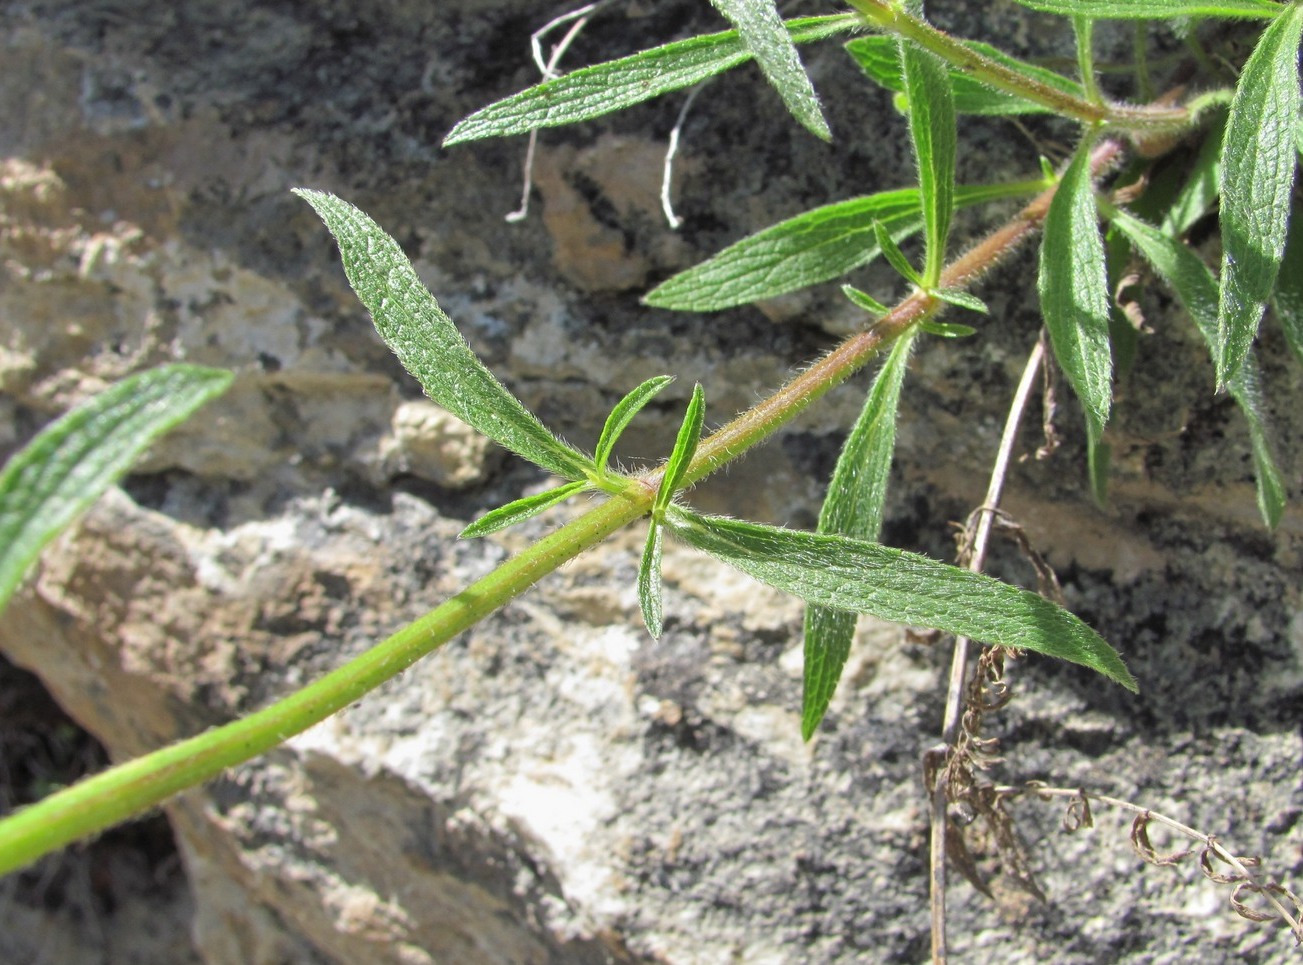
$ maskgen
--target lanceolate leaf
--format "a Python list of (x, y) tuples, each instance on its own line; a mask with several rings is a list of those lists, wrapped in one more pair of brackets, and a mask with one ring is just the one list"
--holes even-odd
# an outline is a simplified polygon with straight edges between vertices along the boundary
[(882, 619), (940, 630), (993, 644), (1031, 650), (1087, 666), (1134, 691), (1137, 685), (1113, 648), (1074, 615), (1037, 595), (984, 576), (911, 553), (837, 535), (800, 532), (722, 518), (701, 516), (672, 506), (666, 524), (686, 542), (761, 581), (798, 596), (813, 604), (871, 614)]
[[(979, 298), (964, 290), (955, 288), (939, 288), (930, 290), (933, 297), (957, 307), (965, 308), (983, 314), (990, 314), (989, 307)], [(972, 334), (971, 329), (965, 334)]]
[(875, 239), (882, 254), (893, 268), (904, 278), (912, 284), (922, 287), (924, 283), (921, 274), (913, 267), (886, 228), (881, 222), (874, 222)]
[[(962, 71), (948, 68), (947, 72), (953, 92), (955, 111), (960, 114), (991, 115), (1015, 115), (1047, 112), (1048, 108), (988, 87)], [(845, 48), (870, 78), (887, 89), (899, 92), (905, 91), (897, 40), (886, 36), (868, 36), (846, 42)], [(1083, 97), (1083, 91), (1079, 84), (1055, 72), (1029, 64), (1008, 56), (996, 48), (980, 42), (968, 42), (967, 46), (1015, 72), (1072, 96)]]
[(1111, 401), (1111, 354), (1108, 333), (1109, 303), (1104, 247), (1097, 220), (1097, 212), (1089, 165), (1089, 141), (1081, 144), (1060, 183), (1045, 220), (1038, 285), (1042, 310), (1057, 361), (1085, 408), (1088, 431), (1097, 440), (1108, 418)]
[(234, 379), (231, 372), (188, 365), (168, 365), (135, 374), (98, 393), (53, 422), (8, 461), (0, 475), (0, 611), (5, 606), (42, 548), (87, 508), (122, 475), (153, 441), (187, 418), (202, 405), (223, 393)]
[(1021, 5), (1043, 12), (1100, 19), (1172, 19), (1180, 17), (1244, 17), (1271, 18), (1280, 12), (1281, 5), (1271, 0), (1017, 0)]
[(672, 376), (658, 376), (647, 380), (625, 396), (612, 410), (606, 421), (595, 450), (594, 463), (599, 471), (606, 469), (610, 455), (624, 430), (638, 413), (652, 398), (674, 380)]
[(379, 333), (432, 400), (501, 445), (545, 469), (570, 480), (585, 479), (592, 465), (586, 456), (557, 439), (483, 365), (419, 279), (397, 243), (363, 212), (337, 197), (322, 192), (298, 189), (294, 192), (314, 207), (336, 239), (350, 284), (372, 316)]
[[(689, 311), (712, 311), (764, 299), (834, 279), (880, 255), (872, 223), (879, 220), (897, 242), (923, 228), (918, 189), (907, 188), (861, 197), (813, 209), (736, 242), (707, 261), (670, 278), (644, 297), (647, 305)], [(1046, 187), (1041, 180), (999, 185), (960, 186), (954, 192), (957, 207), (1034, 193)]]
[[(876, 542), (880, 534), (896, 434), (898, 405), (913, 336), (912, 331), (897, 340), (875, 380), (864, 406), (840, 454), (820, 515), (818, 530)], [(802, 715), (802, 735), (807, 741), (823, 718), (841, 676), (853, 639), (857, 613), (813, 605), (806, 609), (804, 629), (804, 689)]]
[(957, 134), (955, 109), (949, 80), (945, 66), (935, 56), (901, 39), (901, 52), (909, 114), (909, 126), (918, 169), (925, 237), (925, 265), (922, 273), (924, 286), (931, 288), (937, 284), (944, 264), (950, 224), (954, 208), (954, 188)]
[(1164, 232), (1173, 237), (1182, 237), (1202, 217), (1209, 212), (1217, 201), (1220, 190), (1221, 166), (1221, 152), (1226, 118), (1224, 113), (1219, 112), (1215, 122), (1209, 126), (1188, 178), (1168, 207), (1161, 226)]
[(538, 515), (585, 488), (588, 484), (583, 481), (575, 481), (515, 501), (490, 511), (468, 526), (459, 534), (461, 538), (477, 538), (496, 532)]
[(1286, 245), (1279, 276), (1273, 294), (1273, 304), (1288, 343), (1296, 358), (1303, 363), (1303, 205), (1296, 204), (1291, 207), (1291, 216)]
[(645, 625), (653, 638), (659, 639), (663, 629), (662, 616), (663, 610), (662, 595), (662, 563), (663, 529), (659, 520), (653, 518), (650, 522), (648, 534), (640, 564), (638, 583), (639, 602)]
[[(1194, 252), (1185, 245), (1123, 210), (1114, 212), (1112, 222), (1145, 257), (1174, 292), (1192, 318), (1211, 350), (1215, 350), (1217, 331), (1217, 284), (1210, 271)], [(1283, 478), (1274, 458), (1264, 422), (1264, 409), (1257, 367), (1250, 352), (1226, 387), (1238, 404), (1248, 423), (1254, 460), (1258, 502), (1265, 524), (1273, 529), (1279, 521), (1287, 499)]]
[(818, 103), (816, 94), (801, 62), (792, 39), (778, 13), (774, 0), (711, 0), (712, 4), (735, 26), (746, 47), (754, 56), (763, 73), (778, 92), (788, 109), (799, 122), (818, 137), (830, 141), (831, 134)]
[(888, 307), (861, 290), (849, 284), (843, 284), (841, 289), (845, 297), (855, 305), (872, 315), (876, 317), (881, 317), (889, 311)]
[[(696, 83), (751, 60), (753, 55), (735, 30), (679, 41), (599, 65), (579, 69), (511, 96), (479, 110), (457, 124), (444, 140), (444, 146), (475, 139), (527, 133), (534, 129), (575, 123), (610, 113)], [(786, 29), (793, 43), (804, 43), (846, 32), (858, 25), (858, 17), (839, 15), (788, 20)]]
[(1303, 5), (1296, 3), (1286, 6), (1278, 19), (1266, 29), (1241, 73), (1231, 108), (1223, 143), (1220, 217), (1223, 249), (1217, 340), (1217, 376), (1220, 385), (1232, 378), (1252, 343), (1278, 272), (1284, 245), (1297, 157), (1295, 139), (1300, 119), (1298, 50), (1303, 22)]
[(660, 519), (673, 497), (696, 451), (704, 423), (704, 393), (699, 383), (694, 389), (672, 451), (665, 468), (653, 505), (653, 519)]

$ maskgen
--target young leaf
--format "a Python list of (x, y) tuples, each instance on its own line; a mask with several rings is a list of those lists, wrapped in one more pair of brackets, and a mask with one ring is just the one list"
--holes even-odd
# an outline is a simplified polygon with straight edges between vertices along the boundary
[(1292, 205), (1287, 239), (1280, 272), (1273, 294), (1273, 304), (1287, 342), (1298, 361), (1303, 362), (1303, 205)]
[(1270, 18), (1280, 13), (1281, 5), (1271, 0), (1015, 0), (1022, 5), (1042, 12), (1099, 19), (1174, 19), (1180, 17), (1245, 17)]
[(976, 333), (977, 329), (963, 324), (938, 322), (930, 320), (919, 323), (918, 329), (923, 332), (946, 338), (955, 338), (968, 337)]
[[(860, 415), (840, 453), (820, 515), (818, 530), (876, 542), (880, 533), (895, 442), (898, 405), (913, 336), (909, 332), (897, 340), (873, 384)], [(802, 723), (802, 738), (808, 740), (825, 715), (849, 654), (857, 617), (853, 612), (812, 605), (806, 608), (804, 627), (804, 673)]]
[[(929, 294), (938, 299), (958, 307), (966, 308), (979, 313), (989, 315), (989, 307), (979, 298), (964, 290), (955, 288), (937, 288), (930, 290)], [(969, 329), (966, 334), (971, 334), (973, 330)], [(964, 329), (968, 326), (959, 326)]]
[(880, 317), (889, 311), (888, 307), (861, 290), (849, 284), (842, 284), (841, 289), (845, 297), (853, 304), (876, 317)]
[(469, 525), (459, 534), (459, 538), (478, 538), (494, 533), (540, 514), (585, 488), (587, 483), (583, 481), (574, 481), (512, 502), (492, 510)]
[(654, 516), (650, 522), (648, 534), (640, 564), (638, 583), (639, 602), (645, 625), (653, 638), (660, 639), (663, 627), (662, 582), (662, 561), (663, 529), (659, 521)]
[(8, 461), (0, 475), (0, 609), (2, 611), (40, 551), (118, 479), (153, 441), (186, 419), (201, 406), (226, 391), (235, 376), (228, 371), (179, 364), (162, 366), (129, 376), (83, 402), (50, 424)]
[(1184, 236), (1191, 227), (1210, 210), (1217, 201), (1220, 189), (1221, 167), (1221, 152), (1226, 120), (1225, 113), (1219, 112), (1206, 131), (1197, 156), (1186, 180), (1168, 207), (1161, 224), (1164, 234), (1178, 238)]
[[(1125, 235), (1173, 291), (1194, 322), (1212, 351), (1216, 348), (1218, 291), (1216, 282), (1208, 268), (1190, 248), (1123, 210), (1112, 213), (1112, 224)], [(1255, 465), (1258, 504), (1265, 523), (1270, 529), (1276, 526), (1283, 512), (1286, 496), (1282, 475), (1274, 458), (1264, 422), (1264, 409), (1257, 367), (1250, 352), (1226, 388), (1246, 418)]]
[(331, 194), (303, 189), (294, 190), (318, 212), (337, 242), (350, 285), (371, 314), (380, 335), (433, 401), (506, 448), (560, 477), (574, 480), (586, 478), (592, 464), (587, 457), (559, 440), (502, 385), (479, 360), (424, 285), (396, 242), (363, 212)]
[(812, 133), (824, 140), (831, 140), (831, 133), (819, 106), (816, 94), (801, 62), (793, 41), (777, 11), (774, 0), (711, 0), (712, 4), (736, 27), (740, 37), (793, 116)]
[(879, 249), (890, 265), (909, 282), (916, 286), (923, 287), (922, 275), (912, 266), (888, 231), (881, 222), (875, 221), (873, 225), (874, 235)]
[(1255, 336), (1265, 305), (1277, 276), (1284, 247), (1297, 155), (1294, 139), (1300, 122), (1298, 51), (1303, 23), (1303, 6), (1296, 3), (1286, 6), (1277, 20), (1266, 29), (1243, 68), (1232, 103), (1223, 143), (1220, 216), (1223, 248), (1216, 362), (1218, 383), (1225, 384), (1233, 377)]
[(610, 455), (624, 430), (638, 413), (652, 398), (673, 381), (672, 376), (658, 376), (647, 380), (629, 393), (613, 408), (607, 419), (596, 447), (593, 461), (599, 471), (606, 470)]
[(1104, 247), (1097, 221), (1096, 205), (1089, 165), (1090, 142), (1086, 139), (1077, 150), (1050, 205), (1044, 224), (1038, 284), (1042, 311), (1058, 363), (1084, 406), (1090, 438), (1098, 439), (1108, 418), (1111, 401), (1111, 355), (1108, 334), (1109, 304)]
[[(959, 114), (986, 115), (994, 116), (1045, 113), (1050, 110), (1038, 104), (986, 86), (963, 71), (951, 68), (947, 72), (953, 92), (955, 110)], [(904, 82), (897, 39), (885, 36), (870, 36), (848, 41), (844, 47), (870, 79), (891, 91), (904, 92)], [(1074, 97), (1084, 97), (1079, 84), (1055, 72), (1010, 57), (991, 45), (979, 42), (966, 42), (965, 46), (1023, 76)]]
[(659, 520), (669, 505), (696, 451), (704, 422), (704, 393), (699, 383), (694, 389), (672, 451), (663, 474), (661, 482), (654, 500), (652, 512), (653, 519)]
[[(752, 60), (752, 54), (734, 30), (682, 40), (599, 65), (579, 69), (491, 104), (460, 121), (444, 139), (444, 146), (476, 139), (523, 134), (535, 129), (565, 125), (595, 118), (694, 84)], [(839, 15), (789, 20), (785, 26), (792, 43), (803, 43), (818, 40), (853, 29), (860, 23), (855, 16)]]
[(922, 276), (924, 288), (937, 285), (944, 263), (949, 230), (954, 207), (954, 189), (957, 134), (955, 110), (950, 82), (944, 64), (935, 56), (905, 40), (900, 40), (901, 54), (909, 113), (909, 126), (918, 170), (925, 239), (925, 264)]
[(1089, 667), (1135, 692), (1137, 684), (1113, 649), (1078, 618), (1036, 594), (1015, 588), (992, 578), (908, 552), (837, 535), (802, 532), (692, 513), (680, 507), (672, 507), (666, 518), (667, 526), (686, 542), (757, 579), (818, 605), (874, 615), (880, 619), (936, 629), (1001, 646), (1031, 650)]
[[(699, 265), (671, 277), (643, 298), (647, 305), (678, 310), (711, 311), (765, 299), (836, 278), (875, 259), (879, 253), (872, 222), (880, 220), (897, 242), (922, 228), (918, 189), (906, 188), (853, 199), (813, 209), (740, 240)], [(1041, 180), (1001, 185), (958, 186), (954, 197), (958, 207), (1035, 193), (1046, 188)]]

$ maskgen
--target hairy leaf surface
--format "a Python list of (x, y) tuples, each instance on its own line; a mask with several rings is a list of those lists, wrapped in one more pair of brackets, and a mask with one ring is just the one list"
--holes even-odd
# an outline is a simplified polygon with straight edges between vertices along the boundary
[(586, 456), (559, 440), (485, 368), (421, 281), (397, 243), (363, 212), (331, 194), (298, 188), (294, 192), (314, 207), (336, 239), (350, 284), (372, 316), (378, 332), (432, 400), (501, 445), (545, 469), (570, 480), (585, 479), (592, 464)]
[(564, 501), (572, 495), (584, 489), (588, 483), (575, 481), (523, 498), (493, 509), (463, 529), (459, 536), (463, 538), (476, 538), (488, 535), (529, 519)]
[(673, 381), (672, 376), (657, 376), (645, 381), (629, 393), (613, 408), (606, 421), (594, 452), (594, 463), (600, 471), (606, 468), (611, 454), (622, 433), (638, 413), (652, 398)]
[(951, 87), (945, 66), (937, 57), (903, 39), (900, 43), (909, 113), (909, 127), (918, 169), (925, 238), (925, 264), (922, 274), (924, 286), (931, 288), (937, 284), (944, 264), (951, 219), (953, 214), (957, 141), (956, 115)]
[(1180, 17), (1243, 17), (1270, 18), (1280, 13), (1281, 5), (1271, 0), (1015, 0), (1022, 5), (1043, 12), (1100, 19), (1172, 19)]
[(667, 516), (667, 526), (684, 541), (761, 581), (795, 595), (812, 604), (870, 614), (889, 621), (936, 629), (992, 644), (1031, 650), (1087, 666), (1134, 691), (1137, 684), (1115, 651), (1080, 619), (1041, 597), (988, 577), (908, 552), (842, 536), (796, 531), (717, 517), (702, 516), (674, 506)]
[(83, 402), (50, 424), (9, 460), (0, 474), (0, 611), (4, 608), (41, 549), (105, 492), (155, 440), (227, 389), (235, 376), (228, 371), (174, 363), (127, 377)]

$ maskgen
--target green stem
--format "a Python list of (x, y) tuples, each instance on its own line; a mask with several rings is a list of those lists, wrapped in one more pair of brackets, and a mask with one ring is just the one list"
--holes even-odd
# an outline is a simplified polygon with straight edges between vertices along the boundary
[(912, 16), (887, 0), (850, 0), (850, 5), (872, 25), (910, 40), (987, 85), (1043, 106), (1057, 114), (1091, 125), (1140, 132), (1180, 128), (1190, 125), (1190, 116), (1184, 108), (1169, 106), (1137, 106), (1090, 101), (1059, 91), (1032, 78), (1023, 76), (986, 57), (923, 20)]
[[(158, 805), (176, 793), (213, 778), (228, 767), (250, 760), (342, 709), (484, 618), (569, 560), (650, 511), (664, 467), (635, 478), (624, 477), (623, 491), (526, 549), (421, 618), (337, 670), (259, 712), (104, 771), (0, 820), (0, 875), (21, 868), (46, 853)], [(812, 402), (853, 374), (885, 346), (945, 305), (922, 291), (913, 292), (867, 331), (853, 335), (770, 397), (701, 441), (683, 477), (684, 486), (701, 479), (769, 436)], [(1007, 223), (950, 265), (942, 274), (939, 287), (962, 288), (973, 282), (1040, 227), (1056, 188), (1050, 186)], [(1107, 138), (1092, 153), (1092, 170), (1099, 174), (1122, 154), (1121, 143)]]
[(1081, 81), (1089, 101), (1102, 104), (1103, 100), (1097, 84), (1093, 56), (1093, 20), (1087, 17), (1075, 16), (1072, 19), (1076, 43), (1077, 63)]

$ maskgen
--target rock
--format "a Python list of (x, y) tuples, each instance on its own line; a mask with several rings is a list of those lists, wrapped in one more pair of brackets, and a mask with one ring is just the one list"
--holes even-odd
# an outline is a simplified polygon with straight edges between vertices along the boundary
[[(837, 136), (829, 146), (804, 134), (752, 72), (726, 75), (702, 91), (684, 127), (674, 201), (685, 226), (672, 234), (659, 211), (660, 150), (682, 103), (671, 97), (589, 125), (541, 132), (533, 213), (512, 226), (524, 139), (440, 148), (442, 135), (468, 112), (533, 81), (528, 35), (550, 15), (513, 0), (440, 5), (223, 5), (3, 4), (6, 51), (0, 62), (0, 388), (6, 453), (78, 399), (130, 371), (175, 358), (235, 368), (235, 388), (153, 449), (130, 478), (53, 547), (0, 621), (0, 645), (120, 760), (242, 715), (339, 666), (582, 510), (581, 500), (482, 541), (455, 538), (474, 517), (553, 482), (490, 448), (429, 402), (387, 352), (344, 280), (329, 236), (289, 187), (327, 188), (358, 204), (395, 236), (477, 353), (558, 434), (591, 448), (612, 404), (645, 378), (667, 372), (679, 377), (631, 426), (616, 455), (627, 465), (655, 462), (668, 452), (694, 381), (704, 384), (711, 426), (750, 404), (855, 324), (834, 286), (708, 317), (643, 309), (640, 291), (742, 236), (816, 204), (903, 184), (913, 165), (889, 97), (866, 89), (835, 43), (805, 51)], [(207, 963), (915, 962), (927, 958), (926, 813), (919, 756), (938, 739), (949, 650), (866, 619), (828, 719), (809, 745), (799, 739), (801, 607), (676, 544), (666, 548), (666, 634), (656, 643), (640, 628), (635, 582), (643, 534), (636, 526), (542, 580), (533, 590), (337, 716), (167, 805), (190, 893), (170, 895), (158, 928), (190, 916), (190, 938), (142, 924), (142, 889), (100, 914), (99, 934), (140, 936), (120, 960), (161, 961), (176, 947)], [(1034, 778), (1133, 799), (1216, 835), (1298, 888), (1303, 869), (1298, 713), (1303, 686), (1299, 511), (1268, 536), (1257, 520), (1247, 441), (1234, 410), (1216, 395), (1198, 334), (1157, 295), (1140, 292), (1151, 334), (1119, 386), (1110, 505), (1091, 503), (1074, 405), (1063, 401), (1058, 455), (1013, 466), (1006, 506), (1059, 573), (1068, 605), (1120, 647), (1143, 690), (1134, 698), (1083, 671), (1030, 655), (1012, 665), (1013, 703), (988, 721), (1005, 759), (991, 777), (1011, 784)], [(1097, 808), (1095, 831), (1063, 834), (1059, 806), (1023, 798), (1012, 808), (1050, 905), (1027, 899), (986, 853), (977, 859), (995, 901), (952, 876), (948, 919), (955, 961), (1292, 961), (1286, 935), (1233, 917), (1223, 889), (1192, 870), (1142, 867), (1127, 843), (1129, 817)], [(977, 338), (920, 344), (907, 381), (885, 539), (950, 559), (951, 526), (981, 500), (1008, 400), (1038, 326), (1030, 251), (997, 270), (980, 291), (995, 313)], [(812, 408), (771, 443), (689, 494), (695, 507), (790, 525), (813, 525), (825, 480), (868, 383), (861, 377)], [(709, 5), (673, 2), (606, 9), (573, 50), (573, 62), (617, 57), (654, 40), (719, 29)], [(30, 959), (40, 928), (60, 929), (59, 961), (102, 961), (95, 938), (17, 888), (0, 905), (0, 959)], [(997, 123), (964, 124), (961, 180), (1035, 176), (1037, 152)], [(948, 29), (1020, 44), (1071, 57), (1072, 40), (1007, 7), (959, 11)], [(1262, 358), (1275, 431), (1288, 459), (1300, 440), (1299, 373), (1269, 326)], [(994, 552), (993, 571), (1019, 583), (1035, 578), (1012, 542)], [(890, 298), (891, 274), (869, 272), (855, 283)]]

